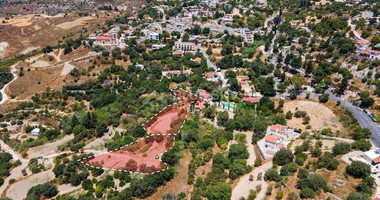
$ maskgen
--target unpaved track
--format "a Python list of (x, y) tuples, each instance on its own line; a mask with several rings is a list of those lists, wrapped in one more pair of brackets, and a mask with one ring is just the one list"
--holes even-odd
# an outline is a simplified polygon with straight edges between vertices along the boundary
[(0, 193), (1, 197), (5, 197), (7, 195), (5, 194), (4, 193), (5, 189), (7, 188), (9, 184), (9, 180), (14, 179), (16, 180), (23, 176), (22, 172), (21, 171), (28, 166), (28, 162), (23, 162), (22, 165), (21, 165), (17, 167), (12, 169), (10, 173), (12, 174), (4, 179), (4, 183), (0, 188)]
[[(250, 190), (255, 190), (257, 185), (261, 185), (261, 190), (257, 195), (256, 199), (260, 200), (264, 199), (265, 195), (268, 185), (264, 180), (264, 176), (265, 172), (266, 171), (272, 167), (272, 162), (267, 162), (264, 164), (254, 169), (252, 172), (241, 177), (238, 183), (232, 192), (232, 196), (231, 199), (234, 200), (239, 200), (241, 196), (247, 198)], [(262, 173), (262, 179), (261, 181), (257, 181), (257, 177), (260, 172)], [(254, 177), (253, 181), (249, 181), (249, 175), (252, 174)]]
[(28, 190), (34, 186), (35, 186), (42, 183), (53, 180), (55, 177), (54, 173), (50, 170), (42, 172), (41, 172), (37, 174), (34, 174), (22, 180), (11, 185), (8, 190), (6, 196), (10, 198), (15, 200), (19, 200), (24, 199), (27, 195)]
[(255, 162), (256, 158), (256, 153), (255, 155), (254, 147), (252, 143), (253, 132), (251, 131), (247, 131), (249, 132), (244, 132), (242, 133), (246, 134), (246, 143), (249, 154), (249, 158), (247, 159), (247, 163), (248, 165), (252, 165), (253, 166)]
[(15, 72), (16, 72), (15, 66), (19, 63), (18, 62), (16, 63), (10, 67), (12, 75), (13, 75), (13, 80), (12, 80), (8, 83), (5, 85), (4, 86), (0, 91), (0, 92), (2, 96), (2, 100), (0, 101), (0, 105), (6, 102), (9, 98), (5, 91), (8, 86), (18, 78), (18, 77)]
[(27, 153), (29, 158), (34, 158), (40, 156), (48, 156), (48, 155), (57, 153), (56, 150), (58, 146), (74, 138), (74, 136), (72, 133), (71, 135), (67, 135), (60, 139), (56, 141), (51, 143), (47, 143), (43, 145), (35, 147), (29, 149)]

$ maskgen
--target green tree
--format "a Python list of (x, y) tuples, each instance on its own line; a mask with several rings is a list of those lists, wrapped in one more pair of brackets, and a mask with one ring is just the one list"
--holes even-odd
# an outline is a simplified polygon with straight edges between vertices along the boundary
[(206, 54), (208, 55), (212, 55), (212, 47), (210, 45), (207, 49)]
[(57, 187), (52, 184), (51, 182), (47, 182), (47, 183), (36, 185), (38, 186), (34, 186), (28, 190), (27, 196), (26, 200), (38, 200), (42, 198), (42, 196), (50, 198), (53, 197), (58, 194), (58, 192)]
[(247, 150), (245, 145), (243, 144), (232, 144), (230, 147), (228, 154), (228, 158), (233, 162), (233, 160), (238, 159), (247, 159), (249, 156), (249, 154)]
[(85, 116), (83, 117), (81, 125), (82, 124), (85, 128), (90, 129), (95, 128), (96, 126), (97, 120), (95, 116), (92, 112), (87, 112)]
[(371, 173), (370, 166), (367, 164), (363, 162), (359, 161), (354, 161), (349, 165), (347, 166), (346, 170), (347, 174), (348, 174), (356, 178), (364, 178), (370, 175)]
[(224, 112), (218, 112), (217, 120), (218, 124), (222, 125), (223, 127), (224, 125), (229, 118), (228, 113), (227, 111), (222, 111)]
[(333, 155), (340, 155), (345, 154), (351, 151), (351, 144), (347, 143), (340, 142), (340, 143), (335, 144), (332, 150), (333, 151)]
[(324, 103), (326, 103), (329, 99), (329, 94), (327, 93), (325, 93), (323, 94), (318, 97), (319, 101), (319, 102)]
[(286, 119), (292, 119), (293, 115), (293, 113), (289, 110), (286, 114)]
[(328, 152), (325, 152), (320, 158), (319, 156), (317, 163), (316, 162), (317, 168), (325, 168), (329, 170), (336, 170), (339, 164), (338, 160), (336, 160), (332, 154)]
[(228, 200), (231, 198), (232, 194), (232, 190), (231, 186), (227, 183), (219, 183), (219, 184), (212, 186), (208, 189), (206, 195), (208, 200)]
[(264, 180), (267, 181), (275, 181), (277, 182), (281, 180), (281, 177), (276, 169), (270, 168), (272, 169), (267, 170), (264, 175)]
[(370, 198), (371, 200), (370, 195), (364, 193), (356, 192), (351, 192), (348, 197), (347, 200), (370, 200)]
[(293, 162), (293, 157), (294, 159), (293, 153), (289, 150), (282, 148), (280, 151), (276, 152), (276, 153), (273, 158), (273, 163), (277, 164), (281, 166), (286, 165), (288, 163)]

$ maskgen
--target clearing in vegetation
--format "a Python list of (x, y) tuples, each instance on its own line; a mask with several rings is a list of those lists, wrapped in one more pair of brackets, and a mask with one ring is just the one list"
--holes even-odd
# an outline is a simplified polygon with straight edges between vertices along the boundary
[(96, 167), (99, 167), (133, 172), (137, 172), (147, 174), (154, 173), (166, 169), (167, 165), (159, 159), (160, 155), (172, 147), (174, 143), (174, 135), (177, 135), (185, 120), (190, 103), (201, 100), (199, 98), (189, 93), (182, 90), (177, 89), (173, 91), (180, 99), (180, 102), (167, 107), (158, 114), (152, 118), (145, 124), (143, 126), (151, 136), (140, 139), (115, 151), (103, 154), (85, 160), (83, 161)]
[[(309, 101), (292, 101), (284, 103), (284, 113), (290, 111), (294, 114), (297, 110), (296, 111), (297, 107), (299, 111), (305, 111), (310, 117), (310, 121), (309, 123), (314, 130), (321, 130), (325, 128), (330, 128), (334, 131), (338, 131), (338, 130), (342, 131), (343, 127), (336, 115), (328, 108), (322, 104), (317, 102)], [(299, 128), (304, 126), (302, 118), (297, 118), (293, 117), (292, 119), (287, 121), (289, 127)]]

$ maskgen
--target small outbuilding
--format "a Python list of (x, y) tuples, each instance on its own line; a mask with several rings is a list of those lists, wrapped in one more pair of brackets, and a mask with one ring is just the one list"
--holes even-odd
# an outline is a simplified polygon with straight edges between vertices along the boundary
[(34, 136), (38, 136), (40, 133), (40, 129), (38, 128), (34, 128), (30, 133)]

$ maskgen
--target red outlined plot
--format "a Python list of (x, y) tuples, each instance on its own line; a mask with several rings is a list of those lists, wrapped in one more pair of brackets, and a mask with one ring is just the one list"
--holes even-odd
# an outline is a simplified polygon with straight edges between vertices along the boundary
[(174, 143), (174, 136), (179, 133), (185, 120), (191, 103), (197, 101), (201, 101), (201, 99), (192, 94), (181, 89), (176, 89), (172, 91), (180, 100), (180, 102), (166, 107), (159, 113), (146, 122), (143, 126), (150, 136), (140, 139), (119, 149), (84, 159), (83, 162), (92, 166), (107, 169), (141, 173), (146, 174), (150, 174), (165, 170), (168, 166), (159, 159), (161, 155), (172, 147)]

